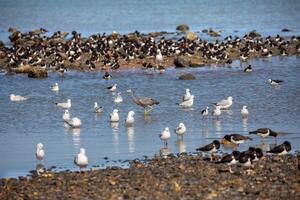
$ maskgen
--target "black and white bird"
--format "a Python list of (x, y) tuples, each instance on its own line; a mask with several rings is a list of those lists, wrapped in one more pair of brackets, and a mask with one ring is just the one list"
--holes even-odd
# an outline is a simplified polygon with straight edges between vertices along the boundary
[(228, 135), (225, 135), (224, 138), (226, 140), (237, 145), (244, 143), (247, 140), (253, 140), (250, 137), (239, 134), (232, 134)]
[(209, 153), (210, 155), (210, 160), (212, 160), (212, 158), (211, 154), (215, 153), (216, 152), (217, 152), (220, 147), (220, 142), (218, 140), (214, 140), (213, 142), (202, 147), (196, 149), (196, 151), (200, 151)]
[(290, 142), (286, 141), (285, 141), (280, 145), (276, 146), (272, 149), (269, 151), (266, 152), (269, 153), (281, 155), (285, 155), (292, 149), (291, 146)]
[(184, 135), (186, 131), (186, 127), (185, 127), (184, 123), (179, 123), (178, 127), (175, 129), (175, 133), (178, 134), (176, 135), (181, 137), (181, 139), (183, 139), (183, 135)]
[(108, 90), (112, 92), (115, 92), (117, 89), (117, 84), (115, 84), (106, 88), (108, 89)]
[(268, 79), (268, 82), (272, 85), (278, 85), (284, 81), (282, 80)]
[(249, 134), (255, 134), (263, 138), (265, 138), (269, 136), (275, 137), (276, 138), (278, 134), (270, 129), (271, 128), (260, 128), (254, 131), (249, 132)]
[(246, 105), (244, 105), (241, 110), (240, 112), (242, 117), (243, 118), (247, 118), (249, 114), (249, 112)]
[[(243, 166), (248, 168), (247, 172), (248, 171), (249, 171), (252, 165), (252, 162), (255, 158), (254, 154), (252, 153), (245, 152), (241, 152), (238, 158), (240, 164), (244, 165)], [(254, 150), (253, 153), (255, 150), (254, 148)]]
[(201, 112), (203, 119), (207, 119), (209, 112), (209, 107), (205, 107), (207, 108), (201, 111)]
[(251, 65), (250, 65), (243, 70), (245, 72), (252, 72), (253, 70)]
[(109, 80), (113, 77), (107, 72), (106, 71), (102, 78), (106, 80)]
[(232, 173), (233, 173), (233, 172), (231, 168), (231, 166), (237, 164), (238, 162), (238, 158), (240, 154), (240, 152), (238, 151), (234, 151), (230, 154), (228, 154), (222, 157), (221, 160), (216, 162), (218, 164), (226, 163), (229, 167), (229, 172)]

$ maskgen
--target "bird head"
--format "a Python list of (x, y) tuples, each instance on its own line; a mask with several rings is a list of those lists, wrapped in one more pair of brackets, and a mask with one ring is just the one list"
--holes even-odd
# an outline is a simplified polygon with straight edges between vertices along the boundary
[(166, 126), (165, 131), (168, 131), (169, 133), (169, 128), (167, 127)]
[(37, 145), (37, 149), (43, 149), (43, 144), (42, 143), (38, 143)]
[(70, 104), (71, 103), (71, 99), (68, 99), (67, 102), (68, 103)]
[(243, 106), (243, 109), (247, 109), (247, 106)]
[(67, 110), (66, 109), (64, 113), (66, 114), (69, 114), (69, 111)]
[(231, 140), (231, 139), (230, 135), (226, 135), (225, 134), (224, 139), (230, 142)]
[(286, 151), (290, 151), (291, 150), (291, 146), (290, 142), (286, 141), (283, 142), (285, 143), (283, 143), (285, 147)]
[(234, 157), (235, 158), (237, 158), (240, 154), (240, 152), (238, 151), (233, 151), (232, 154)]
[(118, 113), (120, 111), (118, 109), (114, 109), (113, 112), (114, 113)]
[(179, 123), (179, 127), (184, 127), (185, 125), (183, 123)]
[(270, 79), (268, 79), (268, 82), (271, 83), (273, 81)]
[(80, 148), (80, 154), (83, 154), (84, 155), (86, 151), (84, 148)]
[(220, 147), (220, 142), (218, 140), (214, 140), (213, 143), (217, 149)]
[(228, 98), (229, 101), (232, 101), (233, 99), (232, 95), (231, 97), (230, 95)]
[(134, 114), (134, 111), (130, 111), (129, 110), (128, 115), (133, 116), (134, 116), (135, 112)]

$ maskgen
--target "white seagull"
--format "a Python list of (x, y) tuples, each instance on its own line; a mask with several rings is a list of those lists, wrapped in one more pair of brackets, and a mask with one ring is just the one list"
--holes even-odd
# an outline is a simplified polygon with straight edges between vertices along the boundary
[(59, 107), (63, 107), (61, 108), (67, 109), (71, 108), (71, 99), (68, 99), (67, 102), (58, 103), (54, 103)]
[(184, 108), (191, 108), (193, 105), (194, 99), (194, 95), (191, 95), (190, 99), (187, 100), (180, 103), (179, 105)]
[(206, 107), (206, 109), (202, 110), (201, 113), (203, 117), (203, 119), (207, 119), (207, 117), (209, 113), (209, 107)]
[(81, 126), (81, 120), (79, 118), (75, 117), (73, 118), (72, 118), (66, 121), (67, 124), (72, 128), (80, 128)]
[(110, 115), (110, 122), (119, 122), (119, 114), (117, 113), (119, 113), (118, 109), (114, 109), (112, 113)]
[(125, 121), (127, 127), (128, 126), (132, 126), (134, 123), (134, 113), (135, 115), (134, 111), (129, 111), (127, 115), (127, 117)]
[(58, 83), (55, 83), (52, 87), (51, 85), (51, 90), (56, 92), (60, 90), (59, 89)]
[(29, 98), (18, 95), (10, 94), (10, 100), (13, 101), (23, 101), (28, 99)]
[(176, 132), (177, 136), (181, 136), (182, 140), (183, 138), (184, 133), (185, 135), (186, 129), (186, 128), (184, 124), (183, 123), (179, 123), (178, 127), (175, 129), (175, 134)]
[(160, 49), (157, 49), (157, 51), (156, 58), (155, 58), (157, 62), (161, 63), (163, 61), (163, 57), (161, 53)]
[(117, 84), (115, 84), (106, 88), (108, 89), (108, 90), (112, 92), (116, 91), (117, 89)]
[(212, 113), (212, 115), (216, 117), (218, 120), (220, 115), (221, 115), (221, 111), (220, 106), (216, 106)]
[(171, 136), (170, 132), (168, 127), (167, 127), (163, 130), (165, 131), (162, 131), (159, 135), (160, 139), (164, 142), (165, 147), (167, 148), (168, 142), (167, 143), (168, 140)]
[(123, 102), (123, 99), (120, 92), (118, 92), (117, 95), (114, 100), (115, 103), (119, 103)]
[(103, 112), (103, 109), (100, 105), (99, 107), (97, 102), (94, 102), (94, 109), (95, 113), (99, 113)]
[(233, 99), (230, 95), (228, 98), (220, 101), (216, 103), (212, 103), (215, 105), (220, 107), (220, 109), (228, 109), (232, 106), (233, 102)]
[(88, 164), (88, 157), (86, 156), (86, 152), (84, 148), (80, 148), (80, 153), (75, 156), (74, 161), (74, 163), (80, 167), (80, 169), (85, 168)]
[(247, 110), (247, 106), (243, 106), (240, 112), (241, 112), (241, 116), (244, 118), (248, 118), (247, 117), (249, 113), (248, 108)]
[(186, 92), (183, 97), (183, 101), (186, 101), (190, 99), (192, 95), (191, 95), (189, 87), (188, 89), (187, 87)]
[(42, 143), (38, 143), (36, 147), (36, 156), (37, 160), (43, 160), (45, 155), (45, 152), (43, 148), (43, 144)]
[(70, 121), (70, 114), (68, 110), (65, 110), (63, 114), (62, 118), (66, 123), (69, 119)]

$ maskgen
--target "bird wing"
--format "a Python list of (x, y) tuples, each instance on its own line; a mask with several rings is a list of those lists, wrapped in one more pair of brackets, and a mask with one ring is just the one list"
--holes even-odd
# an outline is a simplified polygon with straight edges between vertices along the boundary
[(280, 152), (284, 151), (285, 147), (284, 144), (282, 144), (277, 146), (276, 146), (272, 149), (269, 151), (267, 152), (274, 153), (282, 153)]
[(237, 141), (250, 139), (251, 140), (251, 138), (249, 138), (249, 137), (238, 134), (232, 134), (231, 137), (235, 138), (233, 139)]
[(214, 148), (214, 144), (212, 143), (209, 144), (204, 146), (197, 149), (195, 150), (202, 151), (209, 151), (213, 149)]
[(226, 163), (231, 162), (233, 158), (232, 159), (233, 155), (232, 154), (228, 154), (224, 156), (223, 156), (220, 161), (216, 162), (219, 163)]
[(139, 101), (142, 105), (146, 106), (150, 106), (158, 103), (159, 102), (151, 98), (146, 97), (144, 98), (140, 98)]
[(279, 83), (283, 82), (283, 80), (273, 80), (274, 82)]
[(229, 104), (228, 100), (222, 100), (218, 102), (217, 101), (216, 105), (221, 106), (225, 106)]
[(110, 89), (114, 86), (110, 86), (108, 87), (106, 88), (109, 89)]

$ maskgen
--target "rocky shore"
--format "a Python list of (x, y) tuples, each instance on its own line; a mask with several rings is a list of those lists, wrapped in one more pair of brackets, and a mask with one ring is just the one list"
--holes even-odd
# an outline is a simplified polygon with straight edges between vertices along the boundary
[[(300, 55), (300, 36), (293, 36), (289, 38), (284, 38), (279, 35), (271, 37), (262, 38), (259, 33), (253, 31), (241, 38), (232, 36), (227, 36), (224, 40), (220, 41), (220, 33), (211, 29), (202, 31), (217, 40), (210, 42), (200, 39), (197, 33), (188, 31), (189, 29), (187, 25), (182, 25), (176, 28), (180, 32), (173, 33), (173, 38), (166, 37), (171, 33), (159, 32), (144, 34), (137, 31), (124, 35), (119, 34), (115, 32), (109, 35), (103, 34), (95, 34), (88, 37), (83, 37), (75, 31), (71, 33), (57, 31), (51, 36), (47, 36), (47, 30), (42, 28), (27, 32), (21, 32), (13, 28), (9, 29), (10, 35), (9, 37), (11, 45), (6, 45), (0, 41), (0, 68), (8, 71), (12, 73), (25, 73), (34, 78), (47, 77), (47, 71), (51, 70), (55, 71), (62, 72), (68, 69), (93, 71), (94, 70), (103, 70), (107, 71), (114, 70), (131, 68), (160, 69), (171, 66), (182, 67), (199, 67), (211, 65), (230, 66), (233, 60), (239, 59), (243, 62), (253, 58), (259, 58), (263, 57)], [(158, 52), (160, 52), (161, 58), (157, 58)]]
[(39, 176), (32, 176), (31, 178), (21, 177), (17, 179), (12, 178), (0, 180), (0, 199), (300, 199), (300, 174), (299, 161), (296, 155), (278, 156), (265, 156), (254, 164), (252, 170), (249, 172), (242, 168), (237, 166), (233, 168), (234, 173), (229, 173), (226, 165), (205, 161), (202, 156), (186, 155), (180, 155), (179, 157), (157, 158), (145, 161), (132, 161), (128, 169), (113, 167), (97, 170), (92, 170), (84, 172), (65, 172), (55, 173), (50, 171), (46, 172)]

